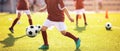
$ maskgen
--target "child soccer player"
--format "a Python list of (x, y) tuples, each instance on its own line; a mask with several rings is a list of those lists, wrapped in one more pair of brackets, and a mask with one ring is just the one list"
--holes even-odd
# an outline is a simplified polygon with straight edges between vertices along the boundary
[(30, 10), (34, 11), (34, 5), (36, 5), (36, 0), (29, 0), (30, 4)]
[(73, 0), (76, 1), (75, 4), (77, 16), (76, 14), (76, 26), (78, 26), (78, 18), (81, 18), (81, 14), (83, 14), (84, 21), (85, 27), (87, 25), (85, 12), (83, 1), (85, 0)]
[(98, 3), (99, 9), (102, 9), (102, 0), (98, 0)]
[(74, 40), (74, 41), (76, 45), (76, 49), (78, 49), (80, 46), (80, 39), (76, 37), (73, 35), (72, 34), (72, 33), (66, 31), (66, 28), (64, 23), (64, 19), (65, 15), (64, 17), (64, 11), (68, 17), (68, 19), (72, 22), (74, 22), (73, 18), (70, 16), (63, 2), (63, 0), (45, 0), (46, 5), (47, 6), (40, 10), (41, 11), (42, 11), (46, 9), (47, 9), (48, 13), (48, 16), (45, 22), (44, 23), (44, 24), (41, 30), (43, 39), (44, 40), (44, 44), (40, 47), (38, 48), (41, 49), (49, 49), (49, 46), (47, 36), (47, 31), (46, 33), (47, 28), (52, 27), (50, 26), (55, 26), (61, 33), (61, 34)]
[(9, 29), (12, 33), (14, 33), (14, 29), (13, 29), (15, 25), (20, 18), (21, 16), (21, 12), (23, 12), (27, 14), (30, 26), (31, 24), (32, 26), (32, 21), (30, 13), (28, 0), (18, 0), (17, 8), (16, 13), (17, 13), (17, 17), (14, 21)]

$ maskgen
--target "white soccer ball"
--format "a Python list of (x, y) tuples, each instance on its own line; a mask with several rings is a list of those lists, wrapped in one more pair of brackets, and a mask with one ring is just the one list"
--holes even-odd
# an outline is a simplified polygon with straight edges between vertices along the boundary
[(29, 37), (35, 37), (36, 36), (38, 32), (36, 27), (33, 25), (31, 25), (27, 27), (26, 30), (26, 35)]
[(38, 33), (40, 32), (41, 28), (41, 26), (40, 25), (36, 25), (36, 26)]
[(109, 22), (107, 22), (105, 26), (106, 30), (111, 30), (112, 26), (113, 25)]

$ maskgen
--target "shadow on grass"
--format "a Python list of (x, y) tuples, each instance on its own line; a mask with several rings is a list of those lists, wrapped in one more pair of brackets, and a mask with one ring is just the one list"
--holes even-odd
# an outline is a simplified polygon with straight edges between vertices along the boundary
[(10, 47), (14, 45), (15, 41), (26, 36), (27, 35), (25, 35), (18, 37), (14, 37), (13, 34), (9, 33), (8, 36), (10, 36), (6, 38), (2, 41), (0, 41), (1, 44), (4, 44), (3, 48)]
[(46, 51), (50, 49), (37, 49), (41, 51)]
[(75, 49), (75, 51), (82, 51), (79, 49)]
[(75, 26), (77, 27), (73, 30), (80, 32), (85, 31), (86, 30), (86, 26), (81, 27)]
[(113, 31), (111, 30), (105, 30), (108, 31)]
[[(44, 51), (50, 50), (48, 49), (38, 49)], [(73, 51), (82, 51), (80, 49), (76, 49)]]
[(40, 49), (43, 51), (47, 51), (49, 49)]

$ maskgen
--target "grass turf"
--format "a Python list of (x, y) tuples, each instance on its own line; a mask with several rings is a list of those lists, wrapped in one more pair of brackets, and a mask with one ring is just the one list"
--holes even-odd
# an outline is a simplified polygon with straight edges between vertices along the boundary
[[(79, 19), (79, 27), (77, 27), (76, 28), (75, 23), (76, 22), (72, 23), (67, 19), (65, 19), (65, 22), (67, 26), (67, 31), (71, 32), (72, 33), (76, 36), (80, 38), (81, 40), (81, 46), (80, 48), (76, 50), (75, 48), (75, 44), (73, 40), (62, 35), (60, 33), (56, 28), (51, 29), (53, 30), (48, 30), (48, 40), (50, 48), (49, 47), (48, 51), (81, 51), (79, 50), (84, 51), (120, 51), (120, 33), (120, 13), (109, 13), (109, 19), (105, 19), (105, 14), (103, 13), (88, 13), (86, 14), (87, 18), (88, 26), (85, 27), (83, 21), (84, 23), (83, 19)], [(39, 50), (38, 47), (39, 47), (43, 44), (43, 40), (40, 32), (36, 37), (32, 38), (25, 36), (25, 28), (29, 25), (27, 16), (24, 13), (21, 17), (20, 21), (16, 24), (14, 28), (15, 32), (14, 34), (11, 34), (9, 30), (8, 29), (12, 23), (13, 21), (16, 17), (16, 15), (14, 14), (0, 13), (0, 51), (45, 51), (43, 50)], [(47, 13), (34, 13), (32, 14), (33, 24), (35, 25), (40, 24), (41, 26), (44, 22), (47, 16)], [(105, 27), (105, 23), (107, 22), (111, 22), (112, 24), (112, 30), (110, 31), (106, 31)], [(71, 14), (71, 15), (75, 20), (75, 14)]]

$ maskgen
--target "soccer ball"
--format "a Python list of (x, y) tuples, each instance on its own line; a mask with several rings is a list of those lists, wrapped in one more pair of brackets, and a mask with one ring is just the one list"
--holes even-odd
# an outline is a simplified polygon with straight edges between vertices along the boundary
[(106, 30), (111, 30), (112, 26), (113, 25), (109, 22), (107, 22), (105, 26)]
[(36, 26), (38, 33), (40, 32), (41, 28), (41, 26), (40, 25), (36, 25)]
[(27, 27), (26, 30), (26, 35), (29, 37), (35, 37), (36, 36), (38, 32), (36, 27), (33, 25), (31, 25)]

